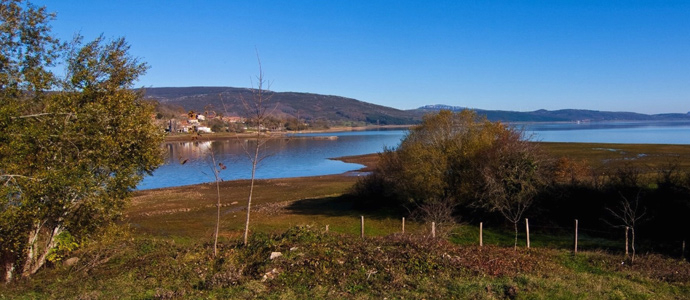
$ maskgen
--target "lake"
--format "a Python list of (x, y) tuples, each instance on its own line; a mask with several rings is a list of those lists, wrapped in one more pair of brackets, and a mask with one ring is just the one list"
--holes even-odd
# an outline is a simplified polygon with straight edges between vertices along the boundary
[[(257, 170), (256, 177), (260, 179), (328, 175), (354, 171), (362, 167), (361, 165), (332, 160), (331, 158), (380, 152), (386, 147), (396, 147), (406, 132), (402, 130), (376, 130), (347, 132), (304, 134), (300, 134), (301, 138), (271, 140), (265, 153), (270, 155), (261, 161)], [(136, 189), (148, 189), (177, 186), (210, 182), (214, 181), (210, 152), (214, 151), (216, 162), (221, 162), (228, 167), (220, 172), (220, 177), (225, 180), (249, 179), (251, 174), (251, 165), (245, 152), (255, 141), (239, 139), (220, 141), (188, 142), (171, 142), (163, 144), (167, 151), (164, 165), (157, 169), (152, 176), (146, 176)], [(550, 142), (636, 143), (657, 144), (690, 144), (690, 121), (682, 122), (607, 122), (518, 124), (532, 140)], [(338, 136), (335, 140), (313, 138), (324, 136)]]

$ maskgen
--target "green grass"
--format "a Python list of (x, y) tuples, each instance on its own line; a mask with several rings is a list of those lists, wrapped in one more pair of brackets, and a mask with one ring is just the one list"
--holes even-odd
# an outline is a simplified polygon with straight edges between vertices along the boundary
[[(357, 179), (345, 176), (322, 176), (318, 177), (259, 181), (252, 213), (250, 248), (241, 247), (238, 241), (243, 229), (248, 185), (245, 180), (221, 183), (222, 209), (220, 257), (213, 259), (210, 244), (215, 224), (215, 189), (211, 184), (138, 192), (126, 213), (125, 223), (133, 230), (110, 230), (99, 239), (70, 254), (80, 259), (74, 267), (58, 264), (44, 269), (30, 279), (21, 279), (11, 285), (0, 286), (0, 299), (101, 299), (124, 298), (149, 299), (237, 299), (250, 298), (273, 299), (379, 299), (383, 298), (528, 299), (684, 299), (690, 295), (690, 266), (686, 262), (655, 255), (640, 255), (632, 266), (621, 256), (622, 243), (580, 234), (578, 255), (572, 255), (572, 234), (567, 232), (547, 234), (535, 229), (531, 235), (531, 249), (525, 249), (524, 229), (520, 228), (518, 250), (513, 250), (513, 232), (497, 226), (484, 226), (484, 247), (478, 247), (478, 226), (463, 224), (447, 234), (448, 242), (429, 239), (430, 225), (406, 220), (406, 235), (401, 235), (401, 215), (393, 211), (359, 211), (344, 195)], [(574, 144), (543, 143), (548, 151), (610, 167), (631, 161), (649, 166), (661, 165), (676, 157), (683, 157), (682, 164), (689, 163), (690, 146)], [(359, 238), (361, 215), (365, 217), (365, 239)], [(271, 251), (280, 251), (284, 256), (275, 260), (268, 260)], [(375, 156), (367, 156), (365, 160), (375, 164)]]
[[(279, 234), (254, 234), (247, 248), (235, 241), (221, 244), (219, 257), (213, 258), (210, 244), (181, 245), (169, 240), (143, 236), (132, 236), (123, 230), (103, 236), (103, 240), (93, 243), (73, 254), (81, 259), (73, 266), (58, 265), (43, 270), (31, 279), (19, 280), (13, 284), (0, 287), (0, 299), (101, 299), (124, 298), (149, 299), (242, 299), (247, 298), (270, 299), (379, 299), (420, 298), (468, 299), (681, 299), (690, 294), (690, 264), (656, 255), (641, 255), (634, 265), (621, 264), (621, 257), (603, 252), (583, 252), (574, 256), (567, 250), (543, 248), (514, 250), (510, 247), (459, 245), (419, 235), (392, 235), (362, 239), (349, 234), (326, 233), (315, 227), (293, 227)], [(273, 260), (268, 259), (270, 252), (282, 252), (282, 256)]]

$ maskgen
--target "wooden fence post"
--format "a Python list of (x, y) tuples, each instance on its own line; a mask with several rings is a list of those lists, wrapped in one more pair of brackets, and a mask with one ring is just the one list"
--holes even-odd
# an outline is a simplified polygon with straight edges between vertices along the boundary
[(525, 218), (526, 226), (526, 237), (527, 247), (529, 250), (530, 246), (530, 238), (529, 225), (528, 220), (529, 219)]
[(361, 238), (364, 238), (364, 216), (361, 216)]
[(436, 237), (436, 233), (435, 222), (432, 222), (432, 238), (435, 238)]
[(326, 225), (325, 230), (327, 232), (329, 232), (329, 225)]
[(479, 244), (481, 248), (483, 245), (483, 222), (480, 222), (479, 227)]
[(629, 254), (629, 247), (628, 236), (629, 228), (627, 225), (625, 228), (625, 257), (627, 258)]
[(404, 235), (405, 231), (405, 217), (402, 217), (402, 232)]
[(574, 241), (574, 253), (576, 254), (578, 250), (578, 219), (575, 219), (575, 224)]

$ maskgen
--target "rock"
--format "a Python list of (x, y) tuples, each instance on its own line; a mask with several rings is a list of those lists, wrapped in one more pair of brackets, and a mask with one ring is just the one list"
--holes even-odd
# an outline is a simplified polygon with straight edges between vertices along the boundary
[(63, 264), (68, 267), (75, 265), (79, 260), (79, 258), (77, 257), (73, 257), (66, 260), (65, 260)]
[(272, 252), (270, 255), (270, 259), (272, 260), (274, 259), (282, 256), (282, 253), (280, 252)]
[(261, 281), (264, 282), (267, 280), (272, 279), (274, 279), (279, 273), (279, 271), (275, 268), (270, 271), (264, 274)]

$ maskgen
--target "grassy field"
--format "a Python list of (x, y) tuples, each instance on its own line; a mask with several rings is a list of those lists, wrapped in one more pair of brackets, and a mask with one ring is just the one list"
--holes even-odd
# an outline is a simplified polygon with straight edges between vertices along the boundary
[[(383, 235), (394, 233), (400, 230), (400, 216), (384, 212), (367, 212), (354, 210), (351, 202), (341, 198), (357, 180), (357, 176), (339, 175), (314, 177), (261, 180), (257, 183), (253, 205), (256, 210), (252, 212), (252, 232), (280, 232), (292, 226), (309, 224), (324, 227), (328, 224), (331, 230), (355, 235), (359, 233), (359, 216), (364, 215), (370, 234)], [(139, 233), (168, 237), (208, 240), (212, 234), (215, 222), (216, 189), (214, 183), (135, 192), (133, 200), (126, 213), (126, 221)], [(609, 170), (631, 164), (645, 168), (652, 175), (656, 168), (676, 161), (684, 168), (690, 168), (690, 145), (645, 145), (566, 143), (541, 143), (545, 150), (555, 157), (566, 157), (578, 161), (585, 161), (595, 168)], [(222, 236), (231, 239), (237, 237), (243, 230), (249, 181), (220, 182), (222, 209)], [(347, 162), (359, 163), (368, 166), (362, 171), (368, 171), (377, 163), (378, 155), (372, 154), (362, 156), (339, 158)], [(408, 222), (408, 230), (417, 230), (421, 225)]]
[[(620, 242), (582, 236), (580, 242), (581, 253), (571, 254), (572, 238), (567, 235), (532, 234), (532, 249), (525, 249), (523, 235), (518, 251), (512, 249), (512, 232), (503, 228), (485, 227), (483, 248), (478, 246), (478, 230), (477, 226), (461, 225), (455, 227), (442, 239), (429, 239), (430, 225), (406, 221), (406, 235), (401, 235), (401, 214), (391, 211), (359, 211), (345, 194), (359, 178), (342, 174), (316, 177), (260, 180), (256, 187), (252, 213), (250, 247), (244, 247), (238, 242), (244, 225), (248, 181), (221, 182), (222, 211), (220, 257), (213, 258), (210, 244), (216, 217), (216, 194), (215, 183), (136, 192), (122, 223), (132, 229), (113, 228), (97, 241), (87, 244), (71, 255), (80, 259), (75, 265), (57, 264), (40, 272), (33, 278), (0, 287), (0, 299), (74, 298), (85, 299), (135, 298), (142, 299), (235, 299), (250, 298), (273, 299), (343, 299), (422, 299), (690, 299), (690, 265), (685, 261), (653, 254), (643, 255), (631, 266), (618, 251), (608, 252), (597, 249), (620, 249)], [(647, 167), (651, 174), (655, 167), (674, 162), (690, 168), (690, 146), (542, 143), (545, 149), (556, 157), (564, 156), (574, 160), (583, 160), (598, 168), (613, 168), (631, 163)], [(364, 164), (370, 169), (377, 162), (376, 154), (341, 159)], [(365, 239), (360, 239), (360, 215), (365, 217)], [(271, 252), (280, 252), (283, 256), (274, 260), (269, 259)]]
[[(173, 240), (131, 235), (123, 231), (108, 232), (100, 241), (84, 247), (76, 253), (80, 259), (74, 266), (60, 265), (43, 270), (30, 280), (21, 280), (9, 286), (0, 287), (0, 299), (118, 299), (123, 298), (146, 299), (500, 299), (686, 299), (690, 293), (690, 266), (687, 262), (655, 255), (641, 255), (634, 264), (628, 264), (620, 256), (598, 251), (579, 252), (576, 256), (566, 250), (545, 248), (533, 249), (491, 246), (459, 246), (442, 239), (432, 239), (418, 235), (395, 235), (361, 238), (347, 234), (325, 233), (321, 228), (300, 226), (290, 228), (279, 234), (254, 233), (247, 248), (234, 241), (220, 244), (219, 256), (214, 258), (209, 244), (180, 244)], [(278, 252), (282, 255), (272, 259), (271, 255)]]
[(573, 160), (580, 161), (585, 161), (594, 168), (599, 168), (612, 169), (630, 164), (650, 170), (667, 165), (670, 163), (677, 163), (685, 169), (690, 168), (690, 146), (686, 145), (631, 144), (607, 144), (585, 143), (561, 143), (541, 142), (543, 148), (555, 157), (567, 157)]

